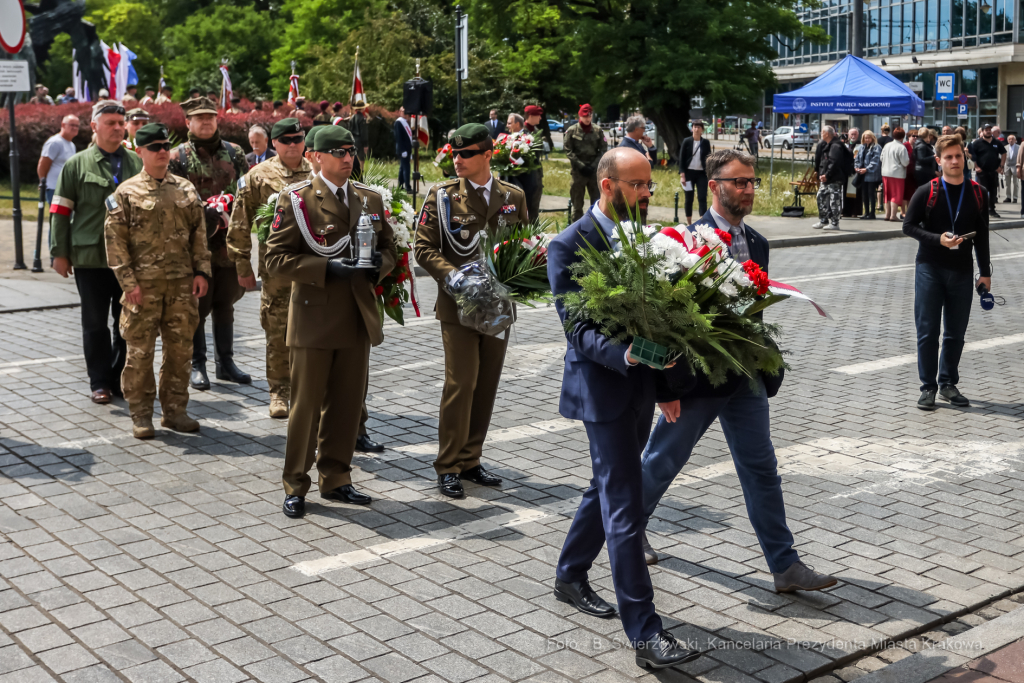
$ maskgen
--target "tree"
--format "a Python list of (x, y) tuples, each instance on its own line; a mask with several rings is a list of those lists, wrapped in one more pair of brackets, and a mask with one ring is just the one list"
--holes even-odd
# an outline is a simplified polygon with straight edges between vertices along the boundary
[(280, 20), (274, 20), (265, 14), (230, 5), (215, 5), (191, 16), (182, 24), (165, 30), (164, 47), (167, 79), (178, 93), (190, 87), (219, 90), (222, 78), (218, 69), (223, 57), (227, 56), (234, 90), (252, 97), (263, 95), (269, 91), (270, 73), (270, 52), (280, 44)]

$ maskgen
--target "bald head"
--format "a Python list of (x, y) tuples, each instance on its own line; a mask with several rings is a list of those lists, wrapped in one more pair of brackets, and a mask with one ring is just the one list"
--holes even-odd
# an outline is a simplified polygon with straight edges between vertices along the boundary
[(606, 178), (622, 178), (627, 169), (632, 170), (639, 164), (646, 165), (648, 178), (650, 169), (649, 162), (646, 157), (634, 149), (621, 147), (615, 147), (607, 152), (602, 156), (597, 169), (597, 176), (599, 183)]
[(648, 186), (651, 180), (651, 164), (644, 155), (633, 149), (617, 147), (608, 151), (602, 156), (597, 169), (597, 176), (601, 193), (600, 208), (605, 215), (611, 217), (617, 216), (622, 219), (629, 215), (629, 211), (639, 208), (642, 222), (646, 220), (647, 209), (651, 193)]

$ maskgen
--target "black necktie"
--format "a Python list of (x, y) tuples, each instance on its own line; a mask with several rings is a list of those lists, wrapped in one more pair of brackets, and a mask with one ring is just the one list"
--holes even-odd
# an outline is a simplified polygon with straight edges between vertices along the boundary
[(339, 188), (335, 193), (340, 202), (347, 207), (346, 194), (343, 188)]

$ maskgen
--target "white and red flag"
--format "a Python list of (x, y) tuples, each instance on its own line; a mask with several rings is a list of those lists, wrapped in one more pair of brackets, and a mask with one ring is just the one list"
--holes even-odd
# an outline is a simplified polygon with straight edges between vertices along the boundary
[(359, 64), (358, 47), (357, 48), (355, 59), (353, 79), (352, 92), (350, 100), (350, 104), (354, 105), (359, 104), (366, 104), (366, 100), (361, 77)]
[(221, 108), (225, 109), (229, 108), (232, 96), (232, 84), (231, 82), (228, 68), (226, 64), (221, 64), (219, 68), (222, 75)]
[(290, 86), (287, 101), (294, 105), (299, 95), (299, 76), (293, 73), (290, 77)]

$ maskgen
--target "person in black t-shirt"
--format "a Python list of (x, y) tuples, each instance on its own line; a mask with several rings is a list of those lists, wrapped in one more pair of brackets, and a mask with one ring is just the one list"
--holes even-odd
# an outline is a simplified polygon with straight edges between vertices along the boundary
[(981, 136), (970, 143), (968, 147), (971, 157), (975, 162), (977, 180), (989, 193), (989, 214), (994, 217), (999, 217), (995, 207), (997, 199), (999, 183), (999, 177), (1003, 172), (1006, 156), (1006, 149), (1004, 143), (993, 135), (993, 130), (991, 124), (985, 124), (982, 128)]
[[(919, 187), (910, 202), (903, 226), (903, 233), (920, 241), (915, 270), (915, 320), (917, 332), (918, 366), (922, 392), (917, 405), (921, 410), (934, 410), (936, 393), (956, 407), (967, 407), (970, 401), (958, 391), (958, 368), (972, 304), (974, 286), (971, 247), (973, 246), (980, 274), (979, 282), (991, 290), (991, 269), (989, 249), (988, 191), (964, 177), (965, 160), (959, 136), (950, 135), (940, 137), (934, 148), (942, 173), (941, 178)], [(939, 357), (939, 338), (943, 317), (945, 322), (941, 353)], [(967, 240), (959, 235), (977, 234)], [(928, 208), (930, 195), (934, 199)]]

